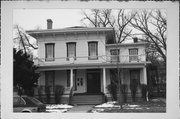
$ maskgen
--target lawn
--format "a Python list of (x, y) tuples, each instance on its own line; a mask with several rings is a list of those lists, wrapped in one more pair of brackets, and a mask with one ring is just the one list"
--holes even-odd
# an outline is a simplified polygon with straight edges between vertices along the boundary
[(142, 102), (137, 102), (125, 103), (124, 102), (123, 107), (121, 110), (120, 105), (117, 104), (117, 102), (108, 102), (101, 105), (99, 105), (95, 106), (92, 110), (88, 111), (91, 113), (147, 113), (145, 112), (150, 113), (165, 113), (166, 111), (166, 104), (160, 100), (154, 100), (156, 101)]

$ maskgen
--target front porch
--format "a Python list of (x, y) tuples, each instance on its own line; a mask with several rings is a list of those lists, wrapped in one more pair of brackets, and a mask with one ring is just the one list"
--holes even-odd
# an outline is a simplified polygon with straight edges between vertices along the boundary
[[(107, 100), (112, 100), (112, 97), (110, 93), (107, 89), (107, 86), (111, 84), (113, 79), (111, 70), (116, 69), (116, 65), (108, 65), (92, 67), (93, 65), (91, 66), (81, 67), (75, 66), (77, 67), (67, 68), (67, 67), (62, 69), (60, 68), (54, 67), (54, 69), (51, 67), (49, 71), (47, 68), (40, 68), (41, 76), (38, 83), (42, 90), (41, 94), (45, 101), (46, 99), (47, 93), (45, 87), (49, 86), (50, 87), (49, 91), (50, 95), (50, 103), (54, 103), (55, 87), (59, 85), (61, 85), (65, 88), (64, 93), (61, 98), (61, 102), (59, 103), (68, 103), (73, 100), (76, 100), (75, 97), (79, 97), (78, 98), (78, 103), (80, 103), (86, 100), (91, 99), (91, 101), (87, 101), (87, 104), (92, 104), (94, 100), (98, 99), (99, 101), (93, 103), (97, 104), (101, 104)], [(132, 101), (131, 97), (131, 93), (130, 84), (132, 77), (136, 77), (139, 82), (140, 86), (142, 84), (147, 84), (146, 66), (142, 65), (136, 65), (129, 67), (129, 65), (125, 66), (124, 64), (123, 66), (121, 66), (122, 71), (120, 77), (121, 75), (121, 80), (122, 84), (127, 84), (127, 87), (128, 101)], [(137, 97), (141, 97), (141, 89), (139, 85), (138, 90)], [(39, 95), (38, 90), (36, 88), (35, 94), (38, 99)], [(133, 74), (132, 71), (137, 71), (137, 72)], [(138, 73), (137, 76), (134, 74)], [(76, 102), (77, 104), (77, 101), (75, 101), (74, 105)]]

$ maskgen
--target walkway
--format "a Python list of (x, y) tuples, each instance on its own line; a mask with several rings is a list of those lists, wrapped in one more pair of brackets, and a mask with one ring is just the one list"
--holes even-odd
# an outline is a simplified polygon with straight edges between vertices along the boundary
[(96, 106), (94, 105), (77, 105), (75, 106), (66, 113), (86, 113), (91, 109), (92, 109), (93, 106)]

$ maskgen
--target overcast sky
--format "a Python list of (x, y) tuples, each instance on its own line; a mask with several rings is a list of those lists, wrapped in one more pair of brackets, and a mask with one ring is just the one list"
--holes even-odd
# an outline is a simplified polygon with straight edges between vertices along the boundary
[(47, 27), (47, 19), (52, 19), (53, 23), (53, 28), (60, 28), (76, 26), (81, 26), (82, 24), (80, 21), (82, 18), (83, 17), (80, 9), (17, 9), (13, 10), (13, 23), (14, 25), (17, 24), (25, 30), (29, 30), (36, 29), (39, 27), (42, 29), (46, 29)]

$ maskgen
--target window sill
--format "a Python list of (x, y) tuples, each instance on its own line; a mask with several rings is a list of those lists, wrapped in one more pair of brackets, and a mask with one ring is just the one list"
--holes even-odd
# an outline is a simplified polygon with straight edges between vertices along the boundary
[[(67, 57), (66, 60), (66, 61), (70, 61), (72, 59)], [(78, 59), (76, 57), (74, 58), (72, 57), (73, 61), (74, 60)]]

